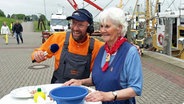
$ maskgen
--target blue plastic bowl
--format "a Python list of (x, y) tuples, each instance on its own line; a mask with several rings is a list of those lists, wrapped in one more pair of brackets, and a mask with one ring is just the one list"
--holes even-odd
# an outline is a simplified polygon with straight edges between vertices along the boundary
[(49, 94), (51, 98), (57, 102), (57, 104), (84, 104), (84, 99), (85, 97), (88, 93), (88, 89), (84, 87), (78, 86), (61, 86), (63, 87), (59, 87), (51, 90)]

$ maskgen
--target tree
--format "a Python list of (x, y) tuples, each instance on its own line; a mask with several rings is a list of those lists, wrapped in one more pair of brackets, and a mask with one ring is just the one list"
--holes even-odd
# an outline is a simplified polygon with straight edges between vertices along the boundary
[(8, 13), (7, 18), (11, 18), (10, 13), (9, 15)]
[(11, 18), (17, 19), (17, 17), (14, 13), (13, 15), (12, 13)]
[(0, 17), (6, 17), (3, 11), (0, 9)]
[(45, 15), (41, 14), (40, 16), (40, 20), (45, 21), (46, 19)]
[(35, 21), (36, 20), (37, 21), (38, 20), (38, 16), (33, 14), (32, 16), (32, 20)]
[(26, 19), (25, 18), (25, 14), (12, 14), (11, 18), (22, 20)]
[(46, 18), (45, 15), (41, 14), (38, 21), (38, 29), (44, 30), (42, 29), (46, 30), (45, 24), (44, 20), (45, 22)]
[(31, 21), (31, 20), (30, 16), (25, 16), (24, 21)]

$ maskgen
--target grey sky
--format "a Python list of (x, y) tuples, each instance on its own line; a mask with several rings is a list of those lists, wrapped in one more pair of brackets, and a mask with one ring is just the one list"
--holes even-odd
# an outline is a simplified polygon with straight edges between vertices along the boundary
[[(59, 8), (61, 9), (63, 6), (66, 15), (71, 15), (71, 14), (74, 10), (67, 0), (5, 0), (0, 0), (0, 8), (6, 15), (9, 14), (11, 15), (14, 14), (22, 13), (20, 14), (30, 15), (34, 14), (38, 15), (41, 13), (46, 15), (49, 20), (51, 15), (51, 14), (56, 12), (58, 9)], [(95, 3), (99, 5), (99, 6), (103, 8), (110, 2), (112, 3), (107, 7), (115, 6), (118, 5), (120, 0), (92, 0), (90, 1), (95, 1)], [(86, 7), (87, 3), (85, 2), (82, 1), (84, 0), (75, 0), (79, 7), (79, 8), (83, 7), (83, 2), (85, 7), (85, 8), (89, 10), (93, 15), (95, 17), (100, 11), (95, 8), (94, 7), (89, 5), (87, 6)], [(127, 0), (123, 0), (123, 4), (126, 4), (127, 1), (129, 1), (128, 2), (124, 9), (126, 11), (133, 11), (133, 10), (135, 3), (136, 0)], [(175, 0), (175, 5), (170, 7), (173, 9), (177, 9), (178, 8), (178, 4), (183, 0)], [(159, 1), (164, 2), (165, 6), (166, 9), (168, 6), (173, 0), (161, 0)], [(139, 0), (139, 4), (140, 3), (142, 7), (141, 7), (143, 10), (146, 0)], [(150, 0), (155, 2), (157, 0)], [(45, 9), (44, 6), (44, 1), (45, 1)], [(46, 9), (46, 14), (45, 12)], [(155, 4), (154, 2), (153, 4)]]
[[(45, 14), (45, 10), (46, 10), (46, 16), (49, 18), (52, 13), (56, 13), (59, 7), (60, 8), (64, 7), (64, 8), (66, 15), (70, 15), (74, 10), (67, 0), (45, 0), (45, 7), (46, 9), (44, 9), (44, 0), (0, 0), (0, 4), (1, 4), (0, 8), (6, 15), (9, 14), (16, 14), (20, 13), (28, 15), (34, 14), (38, 15), (40, 13)], [(103, 7), (108, 4), (107, 3), (111, 1), (112, 0), (96, 0), (96, 2), (99, 6)], [(98, 14), (100, 11), (90, 5), (85, 8), (89, 10), (93, 13), (93, 15)], [(75, 0), (77, 3), (79, 7), (79, 8), (83, 7), (83, 0)], [(119, 3), (119, 0), (113, 0), (112, 4), (110, 5), (114, 6)], [(87, 4), (85, 1), (84, 3), (85, 7)], [(93, 1), (95, 0), (91, 0)]]

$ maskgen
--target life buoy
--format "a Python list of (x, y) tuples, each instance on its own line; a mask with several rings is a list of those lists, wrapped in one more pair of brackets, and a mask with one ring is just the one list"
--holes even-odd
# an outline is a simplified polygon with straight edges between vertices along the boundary
[(162, 44), (164, 37), (161, 33), (158, 35), (158, 41), (161, 46), (163, 43)]

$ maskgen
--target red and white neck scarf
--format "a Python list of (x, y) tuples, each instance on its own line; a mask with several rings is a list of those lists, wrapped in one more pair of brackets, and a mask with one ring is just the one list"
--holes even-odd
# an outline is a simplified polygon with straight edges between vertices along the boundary
[(105, 43), (105, 46), (104, 46), (107, 53), (106, 57), (106, 61), (102, 69), (102, 71), (106, 71), (108, 69), (110, 60), (110, 56), (116, 52), (123, 43), (127, 41), (127, 39), (122, 37), (119, 37), (111, 49), (109, 47), (107, 43)]

